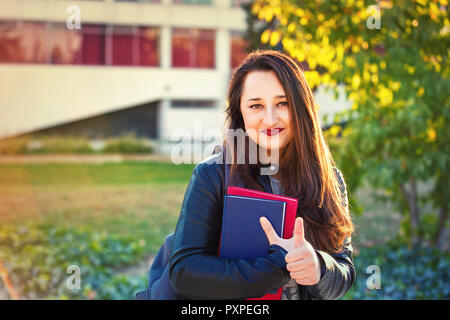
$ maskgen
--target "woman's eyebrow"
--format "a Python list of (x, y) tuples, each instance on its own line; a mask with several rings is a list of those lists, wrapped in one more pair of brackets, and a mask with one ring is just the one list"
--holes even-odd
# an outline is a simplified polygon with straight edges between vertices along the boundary
[[(251, 98), (246, 101), (256, 101), (261, 100), (263, 99), (258, 97), (256, 98)], [(275, 99), (282, 98), (286, 98), (286, 96), (284, 95), (278, 95), (274, 97)]]

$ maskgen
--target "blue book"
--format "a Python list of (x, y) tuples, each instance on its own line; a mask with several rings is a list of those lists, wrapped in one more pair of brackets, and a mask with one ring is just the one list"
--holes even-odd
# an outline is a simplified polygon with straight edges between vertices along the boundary
[(283, 233), (286, 205), (286, 201), (272, 200), (232, 195), (225, 195), (220, 244), (219, 251), (219, 256), (226, 258), (250, 258), (261, 257), (267, 254), (270, 245), (266, 235), (261, 226), (259, 219), (264, 216), (270, 221), (277, 234), (281, 237)]

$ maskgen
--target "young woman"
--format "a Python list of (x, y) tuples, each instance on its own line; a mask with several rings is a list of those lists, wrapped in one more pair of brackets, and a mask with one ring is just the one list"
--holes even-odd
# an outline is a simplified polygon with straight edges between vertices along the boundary
[[(351, 237), (353, 225), (349, 214), (346, 187), (341, 172), (336, 168), (321, 129), (317, 110), (312, 93), (299, 66), (294, 59), (280, 52), (271, 50), (251, 52), (234, 73), (229, 84), (227, 114), (228, 129), (233, 135), (227, 135), (221, 150), (196, 165), (186, 191), (174, 236), (169, 265), (170, 282), (176, 294), (188, 299), (242, 299), (262, 296), (271, 290), (283, 287), (283, 299), (293, 300), (310, 299), (337, 299), (347, 292), (355, 278), (352, 254)], [(299, 202), (293, 238), (284, 240), (278, 237), (267, 219), (262, 218), (260, 223), (269, 240), (270, 248), (266, 256), (254, 259), (225, 259), (217, 256), (220, 236), (224, 195), (229, 184), (298, 198)], [(236, 132), (246, 132), (245, 150), (235, 142)], [(252, 151), (257, 150), (256, 161)]]

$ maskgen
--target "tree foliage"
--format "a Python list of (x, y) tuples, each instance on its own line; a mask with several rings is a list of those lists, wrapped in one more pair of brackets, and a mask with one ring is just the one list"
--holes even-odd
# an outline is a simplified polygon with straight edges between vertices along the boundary
[(299, 61), (308, 63), (309, 69), (303, 73), (312, 88), (322, 84), (333, 89), (338, 96), (337, 84), (344, 85), (346, 94), (351, 103), (351, 108), (336, 116), (335, 122), (347, 121), (346, 127), (334, 127), (331, 134), (341, 136), (346, 142), (341, 145), (337, 162), (347, 164), (357, 176), (349, 177), (355, 180), (354, 188), (364, 179), (374, 187), (385, 190), (381, 200), (392, 201), (405, 216), (402, 232), (414, 242), (425, 240), (442, 247), (447, 241), (445, 232), (447, 224), (450, 194), (449, 181), (450, 130), (447, 124), (450, 118), (449, 97), (450, 88), (449, 73), (449, 35), (448, 4), (447, 0), (372, 1), (362, 0), (297, 1), (293, 0), (258, 0), (253, 3), (251, 10), (259, 19), (272, 23), (261, 35), (261, 42), (274, 45), (280, 41), (284, 50)]

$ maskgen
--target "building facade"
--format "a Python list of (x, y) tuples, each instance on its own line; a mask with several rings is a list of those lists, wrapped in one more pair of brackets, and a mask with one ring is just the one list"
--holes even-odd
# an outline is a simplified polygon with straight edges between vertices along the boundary
[[(189, 135), (194, 139), (201, 139), (205, 132), (216, 132), (223, 129), (226, 90), (232, 69), (237, 66), (245, 55), (246, 12), (241, 7), (245, 0), (93, 0), (76, 1), (56, 0), (1, 0), (0, 8), (0, 138), (31, 132), (52, 132), (81, 134), (99, 138), (129, 131), (170, 144), (176, 137)], [(347, 105), (338, 105), (326, 94), (316, 97), (321, 105), (329, 105), (335, 111)]]

